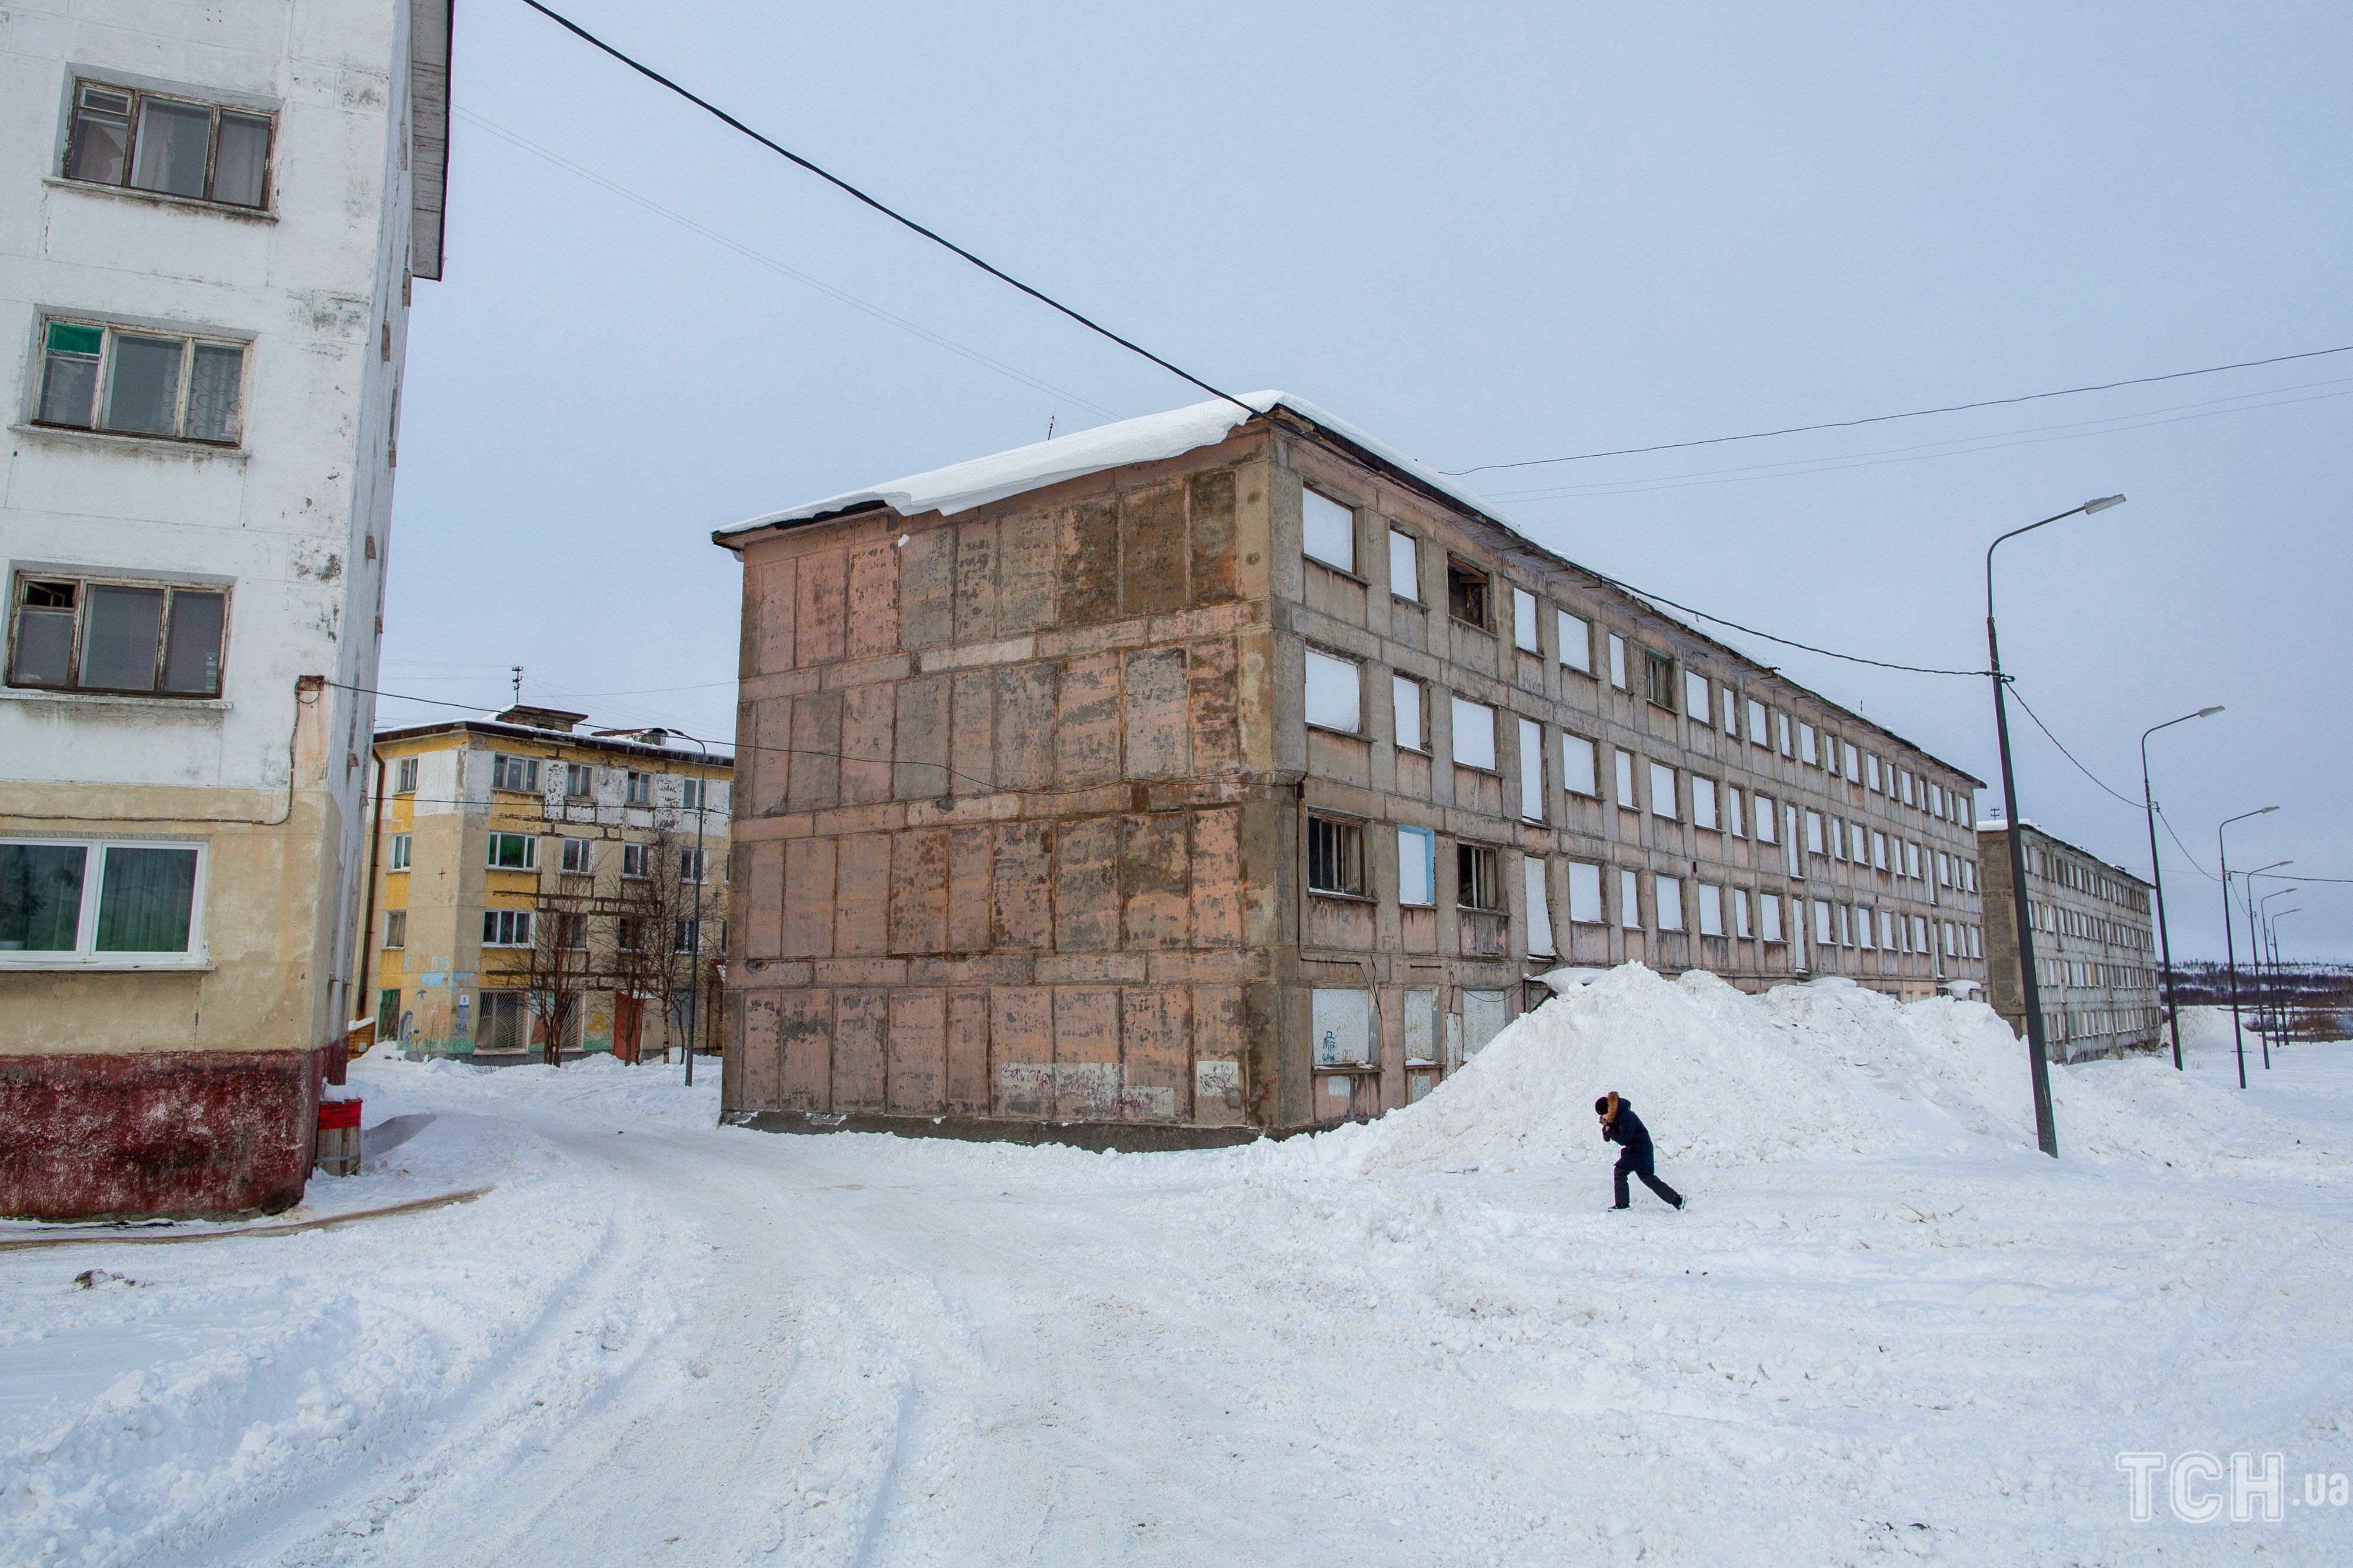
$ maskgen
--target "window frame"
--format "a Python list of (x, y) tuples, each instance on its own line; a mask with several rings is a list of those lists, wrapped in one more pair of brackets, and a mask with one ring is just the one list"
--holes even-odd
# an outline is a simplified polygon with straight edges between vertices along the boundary
[[(492, 830), (485, 836), (485, 869), (535, 874), (537, 835), (510, 830)], [(499, 853), (502, 844), (511, 840), (521, 840), (524, 847), (522, 863), (519, 865), (504, 865), (500, 862)]]
[[(1304, 647), (1303, 664), (1302, 709), (1303, 720), (1310, 730), (1362, 738), (1364, 731), (1364, 664), (1360, 661), (1310, 644)], [(1354, 688), (1355, 703), (1351, 722), (1345, 726), (1314, 717), (1309, 712), (1309, 688), (1319, 659), (1327, 666), (1345, 670)]]
[[(1388, 558), (1389, 589), (1392, 597), (1426, 608), (1419, 579), (1420, 537), (1391, 522), (1388, 528), (1389, 546)], [(1399, 587), (1398, 570), (1400, 541), (1409, 559), (1410, 568), (1404, 589)]]
[[(1498, 739), (1496, 732), (1496, 708), (1491, 706), (1450, 691), (1450, 758), (1454, 765), (1500, 777)], [(1477, 710), (1486, 715), (1486, 761), (1482, 763), (1465, 761), (1462, 755), (1463, 725), (1461, 721), (1464, 709)]]
[[(8, 587), (5, 679), (8, 689), (62, 694), (135, 698), (174, 702), (222, 700), (225, 692), (234, 584), (233, 581), (66, 567), (52, 571), (21, 564), (11, 573)], [(164, 596), (158, 616), (153, 686), (147, 689), (83, 684), (80, 678), (87, 645), (90, 590), (108, 588), (161, 592)], [(214, 684), (211, 691), (174, 691), (164, 689), (164, 671), (171, 650), (173, 620), (178, 595), (185, 592), (220, 599), (220, 631), (214, 655)], [(75, 589), (66, 660), (67, 680), (61, 684), (19, 679), (17, 668), (24, 616), (27, 611), (56, 615), (55, 608), (26, 605), (26, 590), (34, 584), (70, 584)]]
[(389, 835), (386, 872), (406, 872), (412, 869), (413, 847), (413, 834), (409, 832), (399, 832)]
[(395, 759), (395, 787), (392, 793), (397, 795), (412, 795), (417, 791), (419, 768), (419, 758), (414, 754)]
[(624, 805), (651, 808), (653, 803), (653, 782), (656, 774), (647, 770), (628, 769), (626, 775)]
[[(595, 769), (594, 764), (566, 762), (563, 764), (565, 769), (564, 798), (567, 801), (593, 801), (595, 787)], [(572, 787), (576, 779), (585, 786), (576, 791)]]
[[(1358, 514), (1356, 507), (1323, 491), (1313, 485), (1302, 483), (1302, 558), (1361, 581), (1359, 567)], [(1346, 519), (1348, 559), (1345, 564), (1316, 552), (1313, 545), (1314, 534), (1309, 521), (1314, 502), (1321, 502), (1335, 510)]]
[[(649, 843), (624, 841), (620, 876), (628, 880), (648, 880), (653, 876), (650, 867), (651, 852), (655, 846)], [(630, 868), (633, 861), (637, 868), (634, 871)]]
[[(1457, 909), (1466, 912), (1491, 914), (1507, 914), (1507, 902), (1501, 881), (1499, 847), (1465, 840), (1456, 841), (1458, 866)], [(1470, 901), (1478, 896), (1487, 899), (1486, 902)]]
[[(595, 841), (590, 838), (565, 836), (560, 839), (559, 873), (565, 875), (594, 876), (593, 845)], [(575, 866), (575, 858), (581, 864)]]
[(1310, 810), (1303, 842), (1307, 889), (1313, 896), (1363, 900), (1370, 900), (1364, 819)]
[[(1561, 765), (1565, 795), (1599, 801), (1603, 798), (1599, 772), (1599, 742), (1572, 731), (1563, 730)], [(1571, 747), (1584, 747), (1586, 762), (1581, 774), (1588, 787), (1578, 788), (1575, 782), (1580, 772), (1570, 763)]]
[[(1451, 620), (1493, 636), (1496, 632), (1494, 582), (1493, 574), (1451, 551), (1446, 557), (1447, 586), (1447, 612)], [(1477, 618), (1463, 613), (1457, 605), (1481, 612)]]
[(1679, 666), (1672, 655), (1644, 647), (1645, 701), (1672, 714), (1679, 710), (1675, 679)]
[(1513, 642), (1515, 650), (1541, 657), (1540, 632), (1540, 600), (1533, 591), (1514, 584), (1511, 589), (1513, 610)]
[(1515, 716), (1520, 793), (1519, 816), (1522, 821), (1541, 824), (1550, 821), (1542, 722), (1524, 716)]
[[(244, 451), (248, 430), (254, 341), (251, 335), (222, 329), (200, 330), (182, 322), (153, 326), (135, 321), (80, 313), (39, 311), (24, 422), (29, 426), (115, 439), (163, 442), (218, 451)], [(171, 432), (162, 432), (118, 427), (105, 423), (118, 363), (116, 349), (121, 338), (174, 342), (180, 349)], [(97, 331), (101, 336), (90, 393), (89, 422), (80, 424), (43, 416), (51, 354), (77, 353), (50, 347), (55, 329)], [(232, 437), (221, 438), (187, 434), (195, 355), (199, 348), (234, 349), (239, 355)]]
[(385, 951), (401, 951), (406, 949), (406, 928), (408, 910), (405, 907), (386, 910), (385, 932), (381, 946)]
[[(1556, 659), (1564, 667), (1588, 677), (1593, 675), (1592, 627), (1589, 620), (1556, 605)], [(1573, 647), (1578, 656), (1573, 659), (1568, 655)], [(1571, 632), (1572, 625), (1576, 629), (1575, 636)]]
[[(540, 763), (543, 759), (532, 754), (493, 751), (492, 755), (491, 789), (495, 792), (536, 795), (540, 793)], [(529, 782), (522, 784), (512, 782), (517, 768)]]
[[(1601, 879), (1602, 867), (1597, 862), (1572, 860), (1568, 863), (1568, 895), (1567, 918), (1570, 924), (1606, 925), (1607, 912)], [(1588, 904), (1582, 895), (1588, 892), (1591, 895)], [(1578, 912), (1586, 909), (1591, 910), (1589, 916)]]
[[(1679, 795), (1680, 786), (1679, 771), (1669, 764), (1650, 759), (1648, 784), (1648, 811), (1650, 816), (1672, 821), (1682, 821)], [(1660, 795), (1662, 774), (1665, 785), (1666, 809), (1661, 810)]]
[[(1435, 833), (1431, 829), (1406, 825), (1397, 825), (1398, 858), (1397, 882), (1398, 899), (1400, 908), (1435, 909), (1437, 905)], [(1419, 900), (1408, 899), (1405, 895), (1405, 872), (1409, 839), (1416, 843), (1414, 852), (1421, 858), (1427, 897)]]
[[(200, 89), (139, 86), (77, 71), (68, 81), (64, 121), (52, 177), (77, 188), (124, 193), (139, 197), (194, 205), (237, 215), (275, 215), (275, 160), (280, 149), (280, 107), (207, 95)], [(153, 101), (206, 111), (208, 120), (204, 192), (200, 196), (132, 184), (144, 106)], [(88, 107), (85, 95), (92, 90), (123, 95), (131, 100), (124, 120), (121, 181), (107, 181), (72, 173), (76, 130)], [(225, 115), (264, 123), (268, 132), (262, 160), (259, 200), (250, 205), (215, 195), (218, 178), (221, 130)]]
[[(1392, 670), (1392, 743), (1399, 749), (1428, 756), (1431, 752), (1428, 684), (1417, 678)], [(1398, 720), (1402, 710), (1402, 698), (1409, 690), (1411, 694), (1414, 715), (1414, 739), (1409, 742), (1405, 739)]]
[(484, 949), (498, 951), (512, 951), (529, 949), (533, 945), (533, 910), (490, 907), (483, 910), (482, 939), (480, 944)]
[[(0, 834), (0, 846), (81, 849), (84, 856), (75, 918), (74, 944), (71, 948), (0, 950), (0, 970), (89, 970), (210, 969), (205, 919), (211, 847), (206, 839), (89, 836), (59, 837)], [(164, 849), (193, 852), (187, 938), (183, 949), (142, 951), (99, 950), (97, 943), (109, 856), (112, 850)], [(98, 872), (90, 872), (94, 858)]]

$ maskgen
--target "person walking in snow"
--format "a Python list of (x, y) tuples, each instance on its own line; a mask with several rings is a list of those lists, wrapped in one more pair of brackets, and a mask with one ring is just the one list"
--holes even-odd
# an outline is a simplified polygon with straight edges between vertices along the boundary
[(1614, 1172), (1615, 1211), (1630, 1207), (1628, 1174), (1637, 1175), (1654, 1194), (1678, 1210), (1683, 1208), (1683, 1197), (1655, 1174), (1652, 1142), (1644, 1124), (1622, 1097), (1613, 1090), (1594, 1102), (1605, 1142), (1615, 1142), (1622, 1146)]

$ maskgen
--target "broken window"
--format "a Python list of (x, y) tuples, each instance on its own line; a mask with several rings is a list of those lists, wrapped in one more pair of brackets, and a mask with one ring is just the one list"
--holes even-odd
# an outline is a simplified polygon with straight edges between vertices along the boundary
[(1366, 895), (1363, 826), (1356, 822), (1311, 816), (1308, 822), (1308, 873), (1311, 891), (1357, 897)]
[(268, 114), (216, 106), (100, 83), (78, 83), (63, 173), (67, 179), (255, 208), (265, 205), (271, 121)]
[(1484, 630), (1493, 630), (1491, 599), (1492, 584), (1487, 574), (1456, 557), (1450, 556), (1447, 563), (1448, 608), (1452, 618)]
[(1497, 911), (1503, 908), (1499, 878), (1497, 851), (1492, 847), (1464, 844), (1457, 846), (1458, 871), (1458, 906), (1462, 909), (1483, 911)]
[(1674, 677), (1674, 662), (1671, 658), (1654, 651), (1645, 649), (1644, 654), (1646, 675), (1646, 698), (1651, 704), (1672, 710), (1675, 708)]
[(207, 699), (220, 696), (227, 594), (221, 587), (44, 575), (19, 575), (12, 596), (8, 684), (18, 687)]
[(1350, 574), (1356, 574), (1355, 511), (1312, 489), (1303, 488), (1303, 542), (1305, 555)]

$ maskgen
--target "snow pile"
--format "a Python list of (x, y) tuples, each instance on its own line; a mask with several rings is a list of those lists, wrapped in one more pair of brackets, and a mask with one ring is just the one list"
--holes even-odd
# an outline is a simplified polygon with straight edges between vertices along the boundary
[[(2023, 1044), (1989, 1006), (1941, 997), (1904, 1004), (1845, 980), (1824, 980), (1748, 994), (1702, 971), (1670, 981), (1636, 963), (1575, 988), (1515, 1021), (1420, 1104), (1315, 1141), (1364, 1173), (1506, 1167), (1603, 1157), (1592, 1101), (1614, 1089), (1641, 1113), (1663, 1163), (1736, 1167), (1829, 1154), (2032, 1147), (2035, 1129)], [(2295, 1150), (2295, 1138), (2271, 1118), (2174, 1073), (2168, 1058), (2143, 1058), (2050, 1069), (2062, 1146), (2072, 1156), (2214, 1168)]]

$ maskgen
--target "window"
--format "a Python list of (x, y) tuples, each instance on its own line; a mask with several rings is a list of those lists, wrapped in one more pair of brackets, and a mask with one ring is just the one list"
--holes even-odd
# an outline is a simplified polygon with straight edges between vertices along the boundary
[(681, 953), (700, 952), (699, 928), (701, 921), (691, 917), (675, 920), (673, 952)]
[(197, 889), (203, 852), (195, 846), (164, 843), (20, 840), (0, 843), (0, 965), (113, 962), (184, 957), (200, 951)]
[(1938, 851), (1936, 855), (1936, 865), (1938, 885), (1948, 888), (1953, 887), (1950, 858), (1946, 852)]
[(482, 945), (489, 947), (529, 947), (533, 941), (533, 911), (527, 910), (493, 909), (483, 911)]
[(539, 758), (493, 753), (492, 789), (537, 794), (539, 787)]
[(1352, 575), (1356, 573), (1356, 520), (1354, 510), (1311, 489), (1303, 489), (1303, 532), (1305, 555)]
[(1802, 723), (1799, 726), (1799, 759), (1806, 765), (1817, 765), (1818, 760), (1817, 731), (1811, 723)]
[(1915, 842), (1905, 844), (1906, 876), (1912, 879), (1921, 879), (1921, 869), (1920, 846)]
[(679, 851), (679, 881), (687, 884), (700, 884), (704, 879), (705, 864), (703, 851), (696, 848), (683, 848)]
[(1459, 764), (1492, 772), (1496, 770), (1494, 710), (1456, 696), (1451, 699), (1452, 736), (1452, 758)]
[(395, 871), (407, 870), (411, 868), (412, 836), (406, 832), (390, 836), (388, 869)]
[(1736, 787), (1728, 787), (1725, 791), (1726, 816), (1725, 829), (1733, 837), (1746, 837), (1742, 792)]
[(1552, 956), (1556, 952), (1550, 913), (1546, 860), (1529, 855), (1523, 858), (1527, 930), (1527, 952), (1532, 955)]
[(395, 794), (414, 794), (417, 785), (418, 765), (419, 759), (413, 756), (399, 758), (395, 764)]
[(1736, 699), (1729, 689), (1720, 686), (1722, 722), (1725, 733), (1729, 737), (1737, 738), (1739, 732)]
[(1401, 826), (1398, 829), (1398, 900), (1401, 905), (1426, 907), (1435, 904), (1435, 837), (1431, 830)]
[(1573, 923), (1599, 924), (1604, 919), (1599, 866), (1588, 863), (1572, 862), (1568, 865), (1569, 918)]
[(1973, 926), (1968, 931), (1969, 942), (1969, 956), (1981, 959), (1983, 955), (1981, 942), (1981, 928)]
[(1621, 869), (1620, 873), (1620, 924), (1622, 930), (1639, 930), (1642, 927), (1640, 913), (1640, 882), (1638, 873), (1630, 869)]
[(40, 425), (229, 446), (239, 442), (245, 343), (83, 321), (51, 320), (44, 327), (42, 372), (34, 421)]
[(1311, 1023), (1314, 1042), (1314, 1058), (1316, 1066), (1359, 1066), (1372, 1062), (1371, 994), (1367, 990), (1317, 987), (1311, 991)]
[(1533, 721), (1520, 718), (1517, 722), (1519, 746), (1520, 814), (1524, 820), (1541, 822), (1546, 819), (1541, 725)]
[(1842, 946), (1852, 945), (1849, 907), (1843, 904), (1833, 905), (1835, 927), (1835, 944)]
[(1711, 712), (1709, 686), (1705, 676), (1687, 670), (1684, 677), (1684, 704), (1686, 715), (1705, 725), (1711, 721)]
[(1311, 647), (1305, 651), (1305, 719), (1310, 726), (1355, 734), (1360, 730), (1362, 721), (1360, 667), (1355, 662), (1327, 655)]
[(683, 810), (701, 812), (710, 806), (709, 787), (704, 780), (697, 777), (687, 777), (681, 780), (681, 805)]
[(1559, 660), (1564, 666), (1589, 675), (1592, 670), (1591, 629), (1588, 622), (1564, 610), (1556, 611), (1557, 651)]
[(1927, 784), (1928, 808), (1931, 814), (1942, 817), (1944, 814), (1944, 799), (1942, 788), (1939, 784), (1932, 782)]
[(1651, 704), (1672, 710), (1676, 707), (1674, 690), (1674, 663), (1668, 656), (1646, 649), (1644, 655), (1646, 676), (1646, 699)]
[(1492, 630), (1491, 584), (1487, 574), (1458, 558), (1450, 556), (1447, 563), (1448, 605), (1450, 615), (1455, 619), (1482, 629)]
[(1778, 943), (1783, 941), (1781, 901), (1778, 894), (1759, 894), (1758, 902), (1758, 921), (1759, 941)]
[(1514, 622), (1514, 646), (1522, 651), (1535, 653), (1540, 651), (1536, 597), (1532, 592), (1514, 586), (1512, 592)]
[[(1437, 1063), (1440, 1031), (1438, 988), (1433, 987), (1409, 987), (1404, 994), (1405, 1052), (1408, 1064), (1428, 1065)], [(1423, 1078), (1425, 1094), (1430, 1075), (1417, 1075)]]
[(589, 765), (567, 763), (565, 766), (565, 795), (567, 799), (578, 800), (593, 798), (593, 770)]
[(651, 873), (651, 846), (638, 843), (624, 843), (621, 875), (627, 879), (638, 879), (649, 878)]
[(406, 910), (386, 910), (383, 946), (387, 949), (405, 949), (406, 943)]
[(1897, 950), (1896, 929), (1894, 916), (1888, 910), (1881, 910), (1878, 913), (1879, 947), (1883, 951), (1894, 952)]
[(1597, 773), (1597, 748), (1594, 742), (1585, 737), (1564, 732), (1562, 739), (1564, 787), (1569, 793), (1589, 797), (1598, 797), (1599, 794)]
[(1973, 826), (1973, 802), (1966, 796), (1959, 799), (1957, 818), (1958, 825), (1966, 828)]
[(1883, 870), (1887, 868), (1886, 839), (1883, 832), (1873, 830), (1871, 836), (1871, 864), (1877, 869)]
[(1860, 782), (1860, 759), (1858, 750), (1851, 743), (1841, 742), (1844, 767), (1844, 774), (1849, 782)]
[(1741, 939), (1750, 939), (1753, 934), (1749, 892), (1744, 889), (1734, 889), (1733, 893), (1734, 935)]
[(1858, 865), (1865, 864), (1865, 830), (1860, 822), (1849, 824), (1850, 846), (1850, 858)]
[(1913, 942), (1913, 951), (1916, 952), (1928, 952), (1927, 923), (1925, 916), (1915, 915), (1911, 917)]
[(1823, 946), (1834, 945), (1831, 905), (1828, 900), (1818, 899), (1812, 901), (1814, 922), (1814, 937), (1817, 943)]
[(1777, 820), (1775, 804), (1770, 797), (1759, 794), (1753, 797), (1754, 815), (1757, 838), (1761, 843), (1771, 844), (1776, 842)]
[(1786, 758), (1792, 755), (1790, 721), (1788, 713), (1777, 713), (1775, 717), (1778, 732), (1778, 749), (1780, 755)]
[(1458, 869), (1458, 906), (1465, 910), (1494, 911), (1502, 908), (1497, 851), (1491, 847), (1462, 844), (1457, 846)]
[(592, 841), (585, 838), (566, 837), (561, 841), (560, 870), (564, 873), (579, 875), (591, 874), (593, 870), (592, 851)]
[(1810, 809), (1805, 813), (1805, 847), (1810, 854), (1825, 854), (1825, 845), (1822, 816), (1817, 811)]
[(1389, 533), (1389, 586), (1393, 595), (1418, 604), (1421, 602), (1419, 578), (1418, 540), (1412, 535), (1392, 528)]
[(1913, 774), (1907, 770), (1899, 771), (1898, 778), (1900, 795), (1903, 804), (1908, 806), (1914, 804)]
[(647, 805), (650, 804), (652, 774), (631, 769), (627, 774), (626, 790), (626, 804), (632, 805)]
[(527, 833), (494, 832), (488, 836), (486, 863), (490, 868), (528, 870), (535, 869), (536, 838)]
[(1397, 746), (1426, 753), (1430, 748), (1424, 724), (1423, 701), (1424, 692), (1421, 682), (1400, 675), (1393, 677), (1393, 697)]
[(1627, 689), (1627, 647), (1623, 637), (1612, 633), (1609, 638), (1609, 679), (1612, 686), (1622, 690)]
[(1366, 895), (1364, 834), (1361, 823), (1312, 816), (1308, 819), (1308, 883), (1312, 891), (1355, 897)]
[(1746, 740), (1753, 744), (1762, 746), (1767, 744), (1767, 709), (1761, 701), (1751, 700), (1746, 702), (1747, 724)]
[(64, 171), (67, 179), (257, 208), (265, 205), (271, 121), (267, 114), (213, 106), (85, 81), (77, 85)]
[(1625, 810), (1640, 810), (1635, 793), (1633, 753), (1619, 748), (1615, 752), (1615, 779), (1617, 805)]
[(556, 914), (556, 945), (563, 950), (584, 951), (587, 945), (587, 916), (584, 913), (570, 912)]
[(1672, 767), (1653, 762), (1649, 765), (1650, 809), (1653, 816), (1672, 820), (1679, 819), (1676, 774)]
[(1699, 931), (1704, 936), (1722, 937), (1724, 932), (1722, 889), (1715, 885), (1701, 884), (1698, 890)]
[(1717, 812), (1717, 786), (1713, 780), (1694, 776), (1692, 782), (1693, 819), (1694, 826), (1704, 829), (1717, 830), (1720, 826)]
[(642, 917), (622, 916), (617, 921), (617, 945), (619, 951), (628, 952), (644, 952)]
[(1875, 754), (1868, 754), (1865, 759), (1865, 779), (1867, 790), (1876, 793), (1881, 791), (1880, 762)]
[(1662, 931), (1680, 931), (1684, 930), (1682, 885), (1677, 879), (1658, 875), (1654, 879), (1657, 928)]
[(227, 595), (222, 587), (191, 587), (142, 580), (121, 581), (46, 574), (17, 576), (12, 599), (8, 684), (17, 687), (206, 699), (220, 696)]

